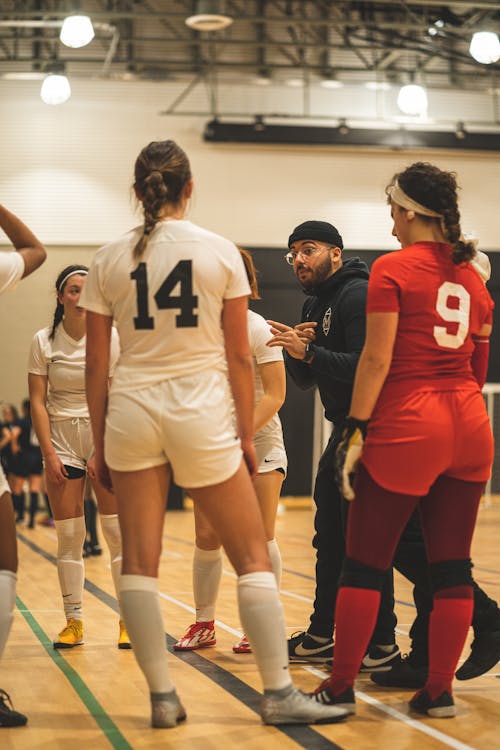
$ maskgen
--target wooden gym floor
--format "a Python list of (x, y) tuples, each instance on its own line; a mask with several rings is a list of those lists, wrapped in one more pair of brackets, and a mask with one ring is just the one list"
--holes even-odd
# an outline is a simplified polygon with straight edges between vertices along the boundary
[[(226, 562), (218, 605), (217, 647), (187, 654), (170, 653), (169, 660), (172, 676), (188, 712), (188, 721), (171, 730), (150, 729), (148, 690), (131, 652), (117, 650), (118, 618), (107, 554), (86, 560), (86, 589), (84, 601), (84, 645), (73, 650), (54, 651), (51, 638), (62, 628), (63, 620), (55, 563), (56, 539), (54, 530), (38, 525), (33, 531), (19, 526), (19, 554), (18, 602), (12, 631), (0, 667), (0, 686), (12, 695), (15, 707), (29, 716), (27, 728), (0, 729), (1, 750), (120, 750), (157, 748), (205, 750), (236, 747), (242, 750), (306, 748), (312, 750), (436, 750), (446, 748), (484, 750), (500, 749), (500, 665), (474, 681), (454, 683), (459, 717), (447, 720), (418, 720), (408, 715), (407, 704), (411, 691), (383, 690), (364, 677), (357, 680), (358, 714), (343, 724), (319, 727), (264, 727), (258, 716), (260, 681), (251, 655), (234, 655), (231, 648), (240, 635), (233, 572)], [(282, 596), (289, 634), (307, 627), (314, 589), (314, 560), (311, 545), (313, 517), (309, 504), (291, 500), (282, 504), (277, 531), (283, 558)], [(160, 587), (169, 650), (193, 619), (191, 576), (193, 517), (190, 509), (166, 513)], [(492, 598), (500, 599), (500, 502), (481, 508), (474, 546), (475, 577)], [(408, 632), (415, 612), (409, 584), (398, 576), (396, 583), (399, 646), (403, 652), (408, 648)], [(318, 668), (292, 664), (291, 670), (296, 685), (311, 691), (326, 674)]]

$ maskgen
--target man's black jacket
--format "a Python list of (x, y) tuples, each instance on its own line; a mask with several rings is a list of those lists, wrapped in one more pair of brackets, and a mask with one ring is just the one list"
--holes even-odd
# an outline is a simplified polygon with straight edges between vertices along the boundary
[(330, 422), (342, 422), (349, 410), (356, 367), (365, 340), (366, 322), (366, 297), (369, 273), (367, 265), (357, 257), (345, 261), (339, 270), (315, 288), (311, 296), (307, 297), (303, 307), (301, 321), (316, 321), (318, 324), (315, 330), (314, 357), (309, 366), (285, 353), (286, 368), (296, 384), (304, 390), (317, 384), (326, 417)]

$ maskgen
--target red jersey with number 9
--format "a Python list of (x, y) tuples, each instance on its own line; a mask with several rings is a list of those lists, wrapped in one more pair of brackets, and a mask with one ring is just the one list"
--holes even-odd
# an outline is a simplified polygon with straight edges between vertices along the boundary
[(399, 320), (390, 371), (384, 385), (383, 393), (392, 390), (391, 385), (404, 384), (409, 392), (416, 388), (428, 390), (452, 390), (472, 385), (477, 390), (477, 383), (472, 372), (470, 360), (474, 345), (471, 335), (477, 335), (484, 323), (492, 323), (493, 302), (481, 278), (469, 263), (456, 265), (451, 261), (451, 245), (433, 242), (420, 242), (378, 258), (373, 265), (370, 276), (367, 301), (367, 313), (382, 312), (398, 312)]

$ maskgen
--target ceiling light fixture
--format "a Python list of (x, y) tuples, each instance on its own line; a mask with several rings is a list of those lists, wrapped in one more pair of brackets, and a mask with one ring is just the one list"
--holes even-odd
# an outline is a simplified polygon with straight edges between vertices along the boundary
[(368, 90), (379, 91), (387, 91), (391, 89), (391, 84), (386, 81), (368, 81), (363, 84)]
[(66, 17), (63, 23), (60, 34), (60, 39), (63, 44), (72, 48), (80, 48), (85, 46), (91, 42), (95, 35), (93, 26), (91, 20), (88, 16), (76, 14)]
[(324, 77), (320, 82), (320, 86), (326, 89), (330, 89), (332, 90), (341, 88), (344, 86), (343, 82), (338, 80), (334, 77)]
[(421, 85), (413, 84), (409, 84), (401, 87), (401, 88), (398, 94), (397, 103), (398, 107), (404, 114), (411, 115), (423, 115), (427, 112), (428, 102), (426, 90)]
[(225, 12), (225, 3), (220, 0), (196, 0), (194, 14), (185, 19), (186, 26), (201, 32), (217, 31), (226, 28), (232, 24), (234, 19)]
[(493, 32), (484, 31), (474, 33), (470, 44), (469, 51), (472, 57), (478, 62), (484, 64), (492, 64), (497, 62), (500, 58), (500, 42), (497, 34)]
[(55, 61), (47, 66), (47, 74), (43, 81), (40, 92), (41, 99), (45, 104), (58, 105), (66, 102), (71, 96), (71, 89), (69, 81), (65, 73), (65, 68), (64, 63)]

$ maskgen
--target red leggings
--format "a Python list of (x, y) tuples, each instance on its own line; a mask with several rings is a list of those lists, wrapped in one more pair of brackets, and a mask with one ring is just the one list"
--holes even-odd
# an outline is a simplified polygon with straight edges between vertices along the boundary
[(356, 497), (349, 510), (347, 537), (347, 557), (379, 570), (385, 570), (391, 566), (399, 537), (417, 505), (420, 512), (429, 563), (451, 560), (464, 560), (470, 557), (470, 548), (480, 500), (484, 487), (484, 482), (469, 482), (442, 475), (435, 482), (425, 498), (391, 492), (379, 486), (373, 479), (364, 466), (360, 463), (355, 484)]

